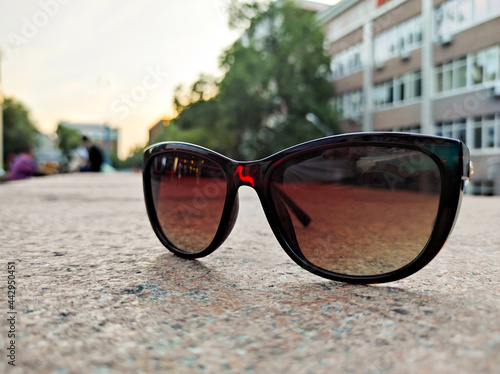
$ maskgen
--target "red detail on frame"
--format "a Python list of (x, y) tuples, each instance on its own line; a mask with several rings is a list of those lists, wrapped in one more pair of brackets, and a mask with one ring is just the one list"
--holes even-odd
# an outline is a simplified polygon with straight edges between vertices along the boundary
[(244, 167), (240, 165), (239, 165), (236, 170), (236, 172), (238, 175), (240, 180), (246, 182), (250, 183), (252, 187), (255, 187), (253, 177), (248, 175), (245, 176), (243, 175), (242, 174), (244, 170)]

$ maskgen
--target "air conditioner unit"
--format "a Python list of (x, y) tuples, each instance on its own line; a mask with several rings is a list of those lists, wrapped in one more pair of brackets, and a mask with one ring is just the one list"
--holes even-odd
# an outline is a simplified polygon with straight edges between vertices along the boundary
[(500, 82), (496, 82), (490, 89), (490, 93), (492, 97), (497, 98), (497, 99), (500, 98)]
[(410, 57), (410, 52), (406, 50), (401, 50), (399, 53), (399, 57), (404, 61), (408, 61)]
[(447, 32), (446, 32), (439, 35), (439, 44), (443, 45), (444, 46), (450, 45), (453, 39), (453, 35), (451, 33)]

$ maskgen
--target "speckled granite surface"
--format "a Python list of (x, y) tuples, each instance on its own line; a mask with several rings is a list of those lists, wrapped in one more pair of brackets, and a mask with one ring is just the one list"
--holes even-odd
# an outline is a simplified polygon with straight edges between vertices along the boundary
[[(329, 281), (307, 273), (290, 260), (273, 237), (253, 190), (240, 190), (240, 214), (235, 228), (225, 244), (210, 256), (198, 261), (186, 261), (173, 256), (159, 243), (150, 227), (145, 211), (140, 174), (70, 175), (49, 177), (0, 185), (0, 213), (1, 273), (0, 373), (133, 373), (137, 372), (286, 373), (500, 373), (500, 198), (466, 197), (455, 230), (443, 251), (425, 269), (405, 280), (378, 286), (352, 286)], [(7, 261), (16, 261), (18, 288), (16, 303), (17, 317), (16, 368), (8, 367), (5, 352), (7, 338), (6, 265)]]

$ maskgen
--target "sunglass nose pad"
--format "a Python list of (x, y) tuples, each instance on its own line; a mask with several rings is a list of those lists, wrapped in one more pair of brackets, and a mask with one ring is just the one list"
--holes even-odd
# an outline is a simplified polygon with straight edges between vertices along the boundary
[(235, 224), (238, 215), (239, 209), (239, 195), (240, 194), (236, 193), (229, 219), (226, 228), (226, 230), (221, 241), (222, 242), (228, 237), (232, 230)]

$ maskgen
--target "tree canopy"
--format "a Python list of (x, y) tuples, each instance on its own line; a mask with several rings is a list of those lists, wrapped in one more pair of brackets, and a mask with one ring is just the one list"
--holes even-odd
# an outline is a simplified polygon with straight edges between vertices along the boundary
[(59, 123), (56, 132), (58, 139), (58, 146), (62, 153), (64, 159), (63, 163), (67, 166), (71, 160), (72, 155), (72, 151), (78, 147), (81, 143), (82, 139), (82, 134), (78, 131), (74, 129), (65, 126), (61, 123)]
[(115, 153), (111, 153), (110, 157), (112, 166), (117, 169), (142, 169), (142, 162), (144, 154), (144, 148), (140, 146), (136, 146), (135, 148), (131, 150), (125, 160), (121, 160), (118, 156), (116, 152)]
[(265, 156), (291, 145), (336, 132), (338, 123), (335, 111), (331, 103), (333, 88), (330, 77), (330, 57), (324, 48), (324, 33), (322, 25), (316, 20), (313, 13), (300, 8), (291, 1), (284, 0), (267, 5), (257, 2), (248, 4), (234, 3), (230, 11), (230, 24), (235, 27), (246, 27), (245, 33), (220, 56), (220, 66), (226, 74), (220, 80), (204, 75), (190, 87), (177, 89), (174, 104), (179, 114), (161, 136), (162, 140), (194, 141), (238, 159), (253, 159)]
[(6, 98), (3, 104), (3, 124), (4, 146), (4, 160), (7, 160), (9, 155), (28, 151), (30, 147), (35, 146), (35, 136), (37, 130), (34, 124), (30, 119), (28, 109), (20, 102), (13, 98)]

